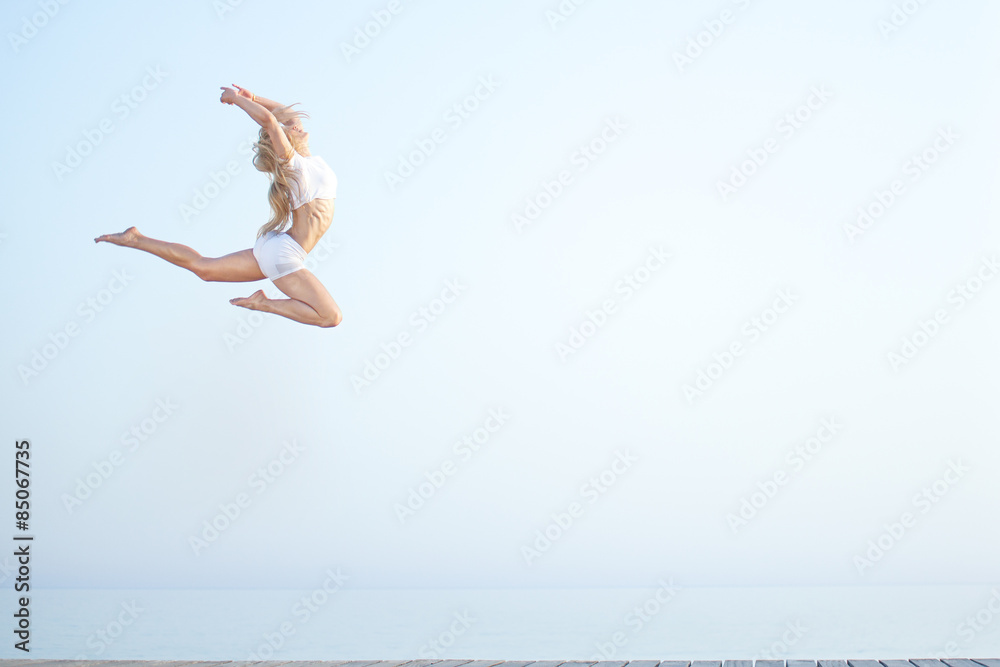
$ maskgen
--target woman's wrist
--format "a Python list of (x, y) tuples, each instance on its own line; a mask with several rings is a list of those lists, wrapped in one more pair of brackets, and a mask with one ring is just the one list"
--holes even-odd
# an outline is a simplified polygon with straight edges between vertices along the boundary
[(252, 101), (256, 101), (255, 95), (246, 89), (235, 84), (233, 86), (239, 95), (248, 99)]

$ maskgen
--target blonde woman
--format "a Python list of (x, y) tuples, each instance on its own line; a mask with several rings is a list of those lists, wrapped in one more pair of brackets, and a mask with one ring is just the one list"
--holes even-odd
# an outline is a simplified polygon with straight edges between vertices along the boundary
[[(231, 299), (232, 305), (277, 314), (301, 323), (323, 327), (335, 327), (343, 320), (339, 307), (320, 281), (302, 263), (330, 226), (334, 212), (337, 182), (336, 175), (321, 157), (310, 154), (307, 134), (300, 121), (306, 114), (257, 96), (235, 84), (232, 88), (223, 86), (220, 102), (241, 107), (261, 127), (253, 161), (255, 168), (268, 174), (271, 181), (268, 195), (272, 216), (259, 230), (255, 247), (216, 258), (205, 258), (189, 247), (144, 236), (134, 226), (118, 234), (103, 235), (94, 240), (143, 250), (191, 271), (204, 281), (233, 282), (251, 282), (268, 278), (289, 299), (268, 299), (260, 289), (248, 297)], [(290, 218), (292, 227), (284, 231)]]

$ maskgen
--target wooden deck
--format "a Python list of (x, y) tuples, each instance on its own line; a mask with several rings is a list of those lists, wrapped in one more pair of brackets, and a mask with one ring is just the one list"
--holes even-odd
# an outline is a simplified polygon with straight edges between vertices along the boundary
[(473, 660), (405, 660), (383, 661), (373, 660), (333, 661), (223, 661), (89, 660), (0, 659), (0, 667), (276, 667), (280, 666), (291, 667), (656, 667), (1000, 667), (1000, 659), (956, 659), (836, 660), (757, 660), (681, 661), (671, 660), (603, 661), (555, 660), (533, 661)]

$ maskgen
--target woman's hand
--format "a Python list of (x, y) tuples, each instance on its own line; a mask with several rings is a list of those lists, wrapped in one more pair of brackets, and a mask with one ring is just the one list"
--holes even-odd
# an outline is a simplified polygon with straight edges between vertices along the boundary
[(223, 91), (220, 98), (220, 102), (227, 104), (235, 104), (236, 100), (239, 96), (236, 90), (232, 88), (222, 86), (224, 87), (220, 87)]
[(248, 99), (254, 100), (254, 95), (249, 91), (235, 84), (232, 84), (238, 93), (240, 95)]
[[(287, 139), (284, 134), (276, 129), (279, 125), (273, 114), (266, 106), (269, 101), (263, 100), (255, 100), (252, 94), (241, 89), (239, 93), (236, 88), (224, 86), (219, 86), (223, 91), (220, 97), (220, 102), (237, 106), (244, 110), (255, 122), (263, 128), (267, 129), (274, 142), (276, 133), (280, 135), (278, 141), (284, 140), (287, 144)], [(241, 102), (245, 97), (250, 103)], [(285, 154), (291, 152), (286, 150)]]

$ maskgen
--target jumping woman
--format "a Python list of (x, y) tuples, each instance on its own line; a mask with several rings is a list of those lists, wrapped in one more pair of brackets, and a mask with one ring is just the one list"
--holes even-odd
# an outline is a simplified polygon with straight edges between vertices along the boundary
[[(254, 145), (253, 167), (269, 175), (271, 182), (268, 195), (272, 216), (259, 230), (254, 247), (217, 258), (205, 258), (188, 246), (145, 237), (134, 226), (118, 234), (102, 235), (94, 240), (143, 250), (190, 271), (205, 281), (228, 282), (251, 282), (268, 278), (288, 299), (268, 299), (261, 289), (246, 298), (231, 298), (232, 305), (277, 314), (301, 323), (323, 327), (336, 327), (343, 319), (338, 305), (315, 275), (303, 266), (304, 260), (330, 226), (334, 212), (337, 183), (336, 175), (321, 157), (312, 155), (308, 148), (308, 135), (301, 123), (304, 113), (257, 96), (234, 84), (233, 88), (223, 87), (220, 102), (241, 107), (260, 127), (259, 139)], [(290, 218), (292, 227), (284, 231)]]

